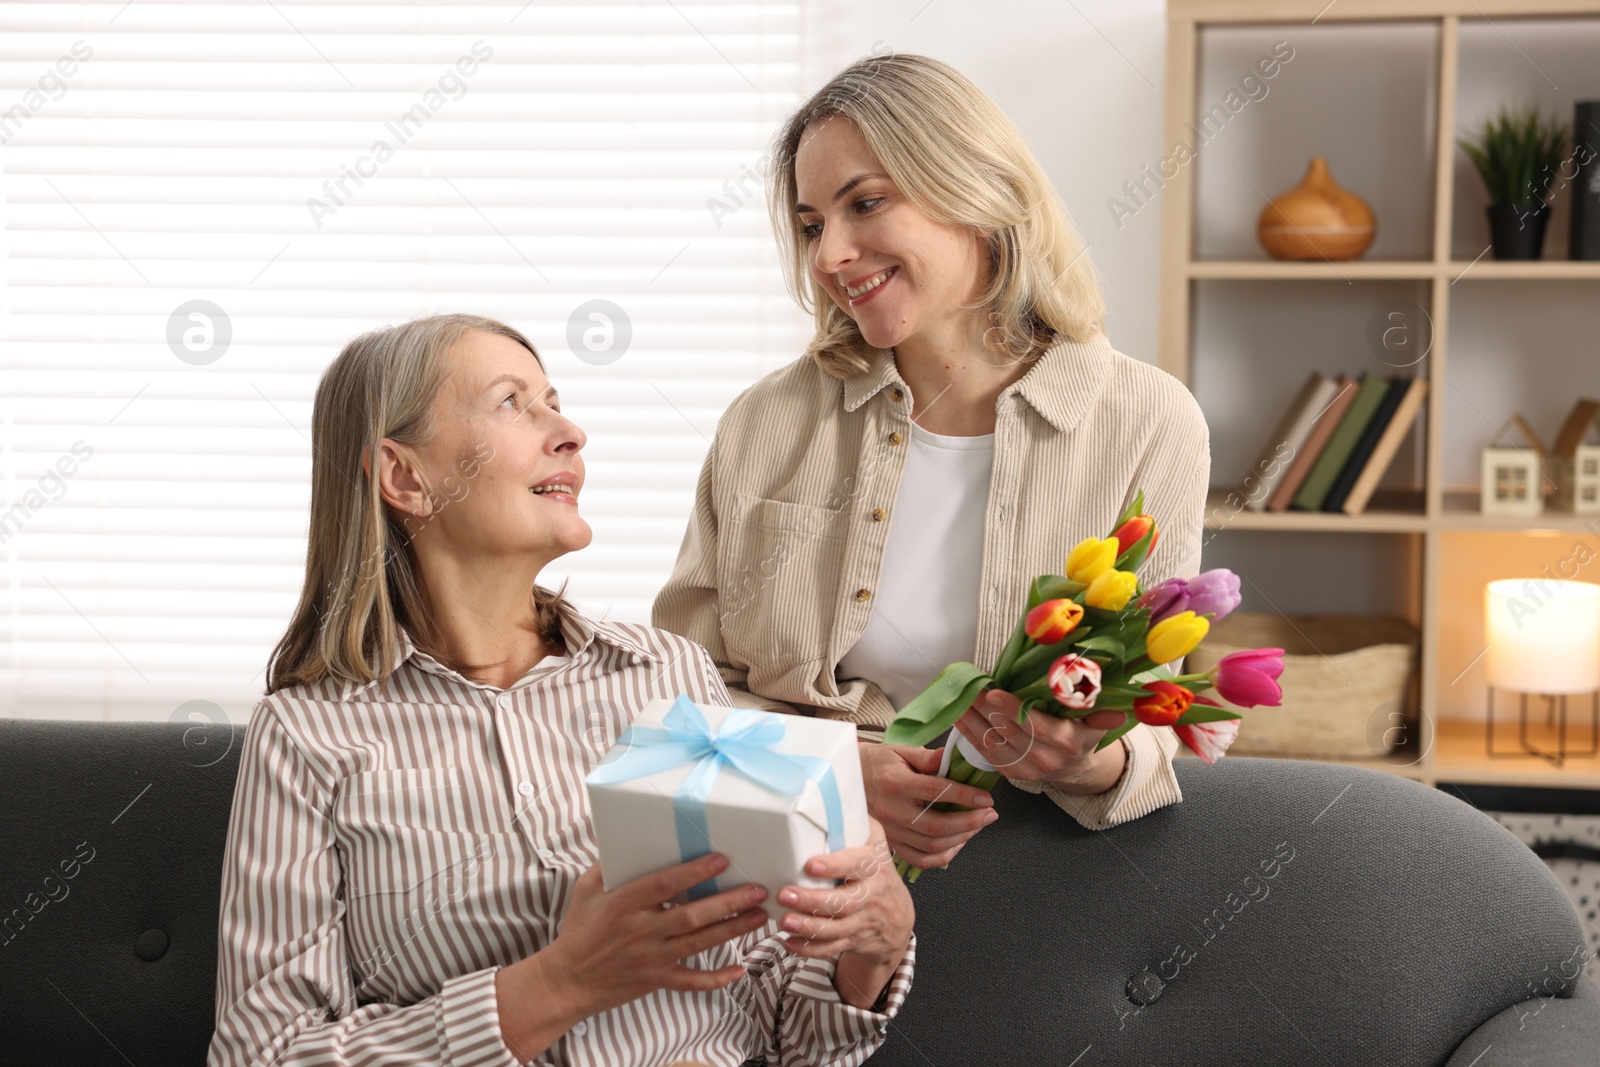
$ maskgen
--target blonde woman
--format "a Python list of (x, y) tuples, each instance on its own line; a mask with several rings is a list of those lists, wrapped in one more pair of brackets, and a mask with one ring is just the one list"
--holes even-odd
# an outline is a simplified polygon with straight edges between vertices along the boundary
[[(751, 386), (725, 413), (705, 465), (676, 567), (655, 603), (653, 622), (707, 647), (738, 704), (846, 719), (858, 723), (871, 812), (884, 824), (892, 849), (921, 868), (943, 865), (995, 814), (988, 793), (937, 778), (939, 751), (875, 743), (894, 714), (952, 661), (992, 666), (1019, 616), (1032, 576), (1060, 572), (1067, 552), (1083, 537), (1104, 535), (1140, 487), (1163, 530), (1141, 574), (1147, 583), (1198, 573), (1209, 462), (1208, 429), (1192, 395), (1171, 375), (1113, 349), (1101, 327), (1104, 306), (1090, 259), (1047, 179), (1012, 124), (974, 84), (944, 63), (911, 54), (866, 59), (842, 71), (799, 109), (778, 134), (769, 178), (770, 208), (791, 292), (815, 316), (816, 332), (803, 357)], [(1013, 698), (988, 693), (956, 725), (1017, 787), (1046, 794), (1087, 828), (1105, 828), (1182, 799), (1171, 765), (1175, 737), (1140, 726), (1097, 754), (1095, 746), (1122, 714), (1099, 712), (1075, 723), (1032, 712), (1019, 726)], [(948, 813), (928, 810), (935, 799), (975, 809)]]
[(484, 318), (455, 315), (417, 320), (352, 340), (323, 376), (314, 401), (310, 534), (304, 590), (246, 734), (224, 859), (216, 1030), (208, 1062), (216, 1066), (431, 1064), (477, 1067), (578, 1063), (661, 1065), (673, 1061), (859, 1064), (880, 1044), (912, 978), (912, 908), (874, 822), (870, 845), (814, 857), (809, 873), (846, 879), (838, 891), (780, 887), (781, 925), (757, 906), (766, 890), (743, 885), (676, 908), (662, 903), (729, 864), (715, 853), (604, 891), (582, 777), (647, 700), (683, 693), (698, 701), (727, 704), (725, 688), (702, 648), (659, 629), (591, 620), (536, 582), (545, 565), (591, 540), (580, 509), (585, 435), (563, 413), (534, 348), (518, 331)]

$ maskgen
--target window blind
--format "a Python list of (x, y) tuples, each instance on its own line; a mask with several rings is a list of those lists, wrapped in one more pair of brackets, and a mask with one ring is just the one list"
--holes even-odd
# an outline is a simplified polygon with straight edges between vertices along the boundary
[(119, 2), (0, 5), (0, 331), (1, 712), (38, 717), (171, 718), (192, 701), (208, 701), (241, 723), (263, 688), (267, 655), (285, 627), (302, 579), (309, 487), (311, 398), (320, 372), (352, 335), (382, 324), (449, 310), (489, 314), (521, 328), (542, 352), (567, 410), (589, 435), (584, 509), (595, 543), (546, 572), (589, 611), (644, 622), (681, 540), (697, 473), (720, 413), (738, 391), (800, 352), (808, 326), (783, 290), (758, 178), (774, 127), (799, 100), (802, 42), (799, 3), (486, 4)]

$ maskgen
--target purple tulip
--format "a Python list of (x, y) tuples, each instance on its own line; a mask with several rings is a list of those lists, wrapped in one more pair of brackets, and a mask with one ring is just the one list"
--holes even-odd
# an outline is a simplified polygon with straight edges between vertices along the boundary
[(1223, 699), (1239, 707), (1276, 706), (1281, 705), (1282, 691), (1276, 680), (1283, 673), (1282, 648), (1263, 648), (1242, 650), (1222, 657), (1208, 674), (1209, 680)]
[(1188, 609), (1195, 611), (1197, 615), (1211, 614), (1213, 624), (1238, 607), (1241, 602), (1239, 577), (1225, 567), (1207, 571), (1187, 580)]
[(1187, 582), (1181, 578), (1171, 578), (1146, 591), (1137, 602), (1139, 607), (1150, 612), (1150, 622), (1152, 626), (1166, 618), (1188, 609), (1190, 599)]

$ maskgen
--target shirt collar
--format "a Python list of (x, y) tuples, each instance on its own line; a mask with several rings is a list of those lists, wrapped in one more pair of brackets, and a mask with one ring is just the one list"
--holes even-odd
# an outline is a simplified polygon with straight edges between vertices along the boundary
[(843, 380), (843, 398), (845, 410), (853, 412), (891, 383), (905, 384), (898, 373), (892, 350), (879, 350), (872, 363), (867, 369)]
[[(1112, 369), (1115, 353), (1104, 334), (1100, 332), (1084, 342), (1061, 338), (1042, 353), (1024, 376), (1000, 394), (1001, 401), (1014, 392), (1025, 400), (1058, 432), (1066, 433), (1076, 425), (1096, 401)], [(905, 384), (899, 374), (891, 350), (880, 350), (869, 369), (843, 381), (843, 400), (846, 411), (854, 411), (891, 383)]]
[[(558, 608), (558, 621), (569, 658), (576, 662), (597, 641), (603, 645), (618, 649), (637, 661), (660, 662), (663, 657), (647, 645), (630, 636), (616, 624), (588, 618), (564, 599)], [(363, 693), (391, 675), (408, 661), (415, 660), (417, 667), (431, 673), (442, 674), (469, 685), (483, 687), (483, 684), (465, 678), (418, 649), (403, 625), (398, 627), (397, 644), (387, 670), (379, 677), (365, 683), (344, 682), (339, 699), (348, 700)], [(542, 660), (531, 669), (536, 670), (547, 661)]]
[(1100, 399), (1100, 395), (1112, 371), (1115, 353), (1104, 334), (1099, 333), (1083, 342), (1061, 338), (1041, 355), (1027, 374), (1001, 394), (1002, 399), (1012, 391), (1016, 392), (1059, 432), (1068, 433)]

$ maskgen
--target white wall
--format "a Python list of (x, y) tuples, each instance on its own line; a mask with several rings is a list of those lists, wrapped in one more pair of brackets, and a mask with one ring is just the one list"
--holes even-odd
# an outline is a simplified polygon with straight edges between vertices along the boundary
[(871, 52), (877, 41), (897, 52), (920, 52), (954, 65), (988, 92), (1015, 122), (1051, 178), (1088, 243), (1108, 301), (1107, 329), (1113, 345), (1128, 355), (1156, 364), (1159, 304), (1158, 264), (1160, 223), (1158, 211), (1142, 210), (1118, 226), (1106, 204), (1141, 167), (1160, 159), (1165, 60), (1165, 3), (1157, 0), (983, 0), (875, 0), (871, 3), (808, 5), (806, 91), (816, 90), (840, 67)]

